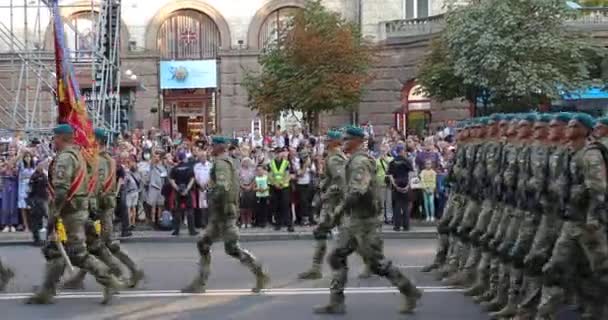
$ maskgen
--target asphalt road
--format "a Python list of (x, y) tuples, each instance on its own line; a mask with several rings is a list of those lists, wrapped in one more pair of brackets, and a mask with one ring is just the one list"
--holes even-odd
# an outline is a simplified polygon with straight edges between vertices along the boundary
[(63, 291), (53, 306), (26, 306), (23, 301), (42, 280), (43, 259), (38, 249), (26, 246), (0, 248), (4, 263), (15, 269), (17, 276), (0, 296), (0, 320), (20, 319), (76, 319), (80, 320), (97, 319), (211, 319), (215, 320), (234, 319), (260, 320), (267, 319), (309, 320), (314, 319), (350, 319), (354, 320), (385, 319), (413, 319), (438, 320), (461, 319), (474, 320), (489, 319), (457, 290), (445, 287), (417, 270), (431, 259), (435, 246), (434, 240), (386, 240), (385, 252), (425, 293), (416, 314), (406, 316), (397, 314), (400, 298), (395, 288), (391, 288), (386, 280), (377, 277), (361, 280), (356, 277), (363, 268), (360, 258), (355, 255), (349, 260), (351, 268), (346, 299), (348, 313), (343, 316), (318, 316), (311, 313), (312, 306), (328, 302), (329, 266), (324, 266), (325, 278), (315, 281), (297, 281), (297, 274), (309, 266), (312, 252), (312, 241), (249, 242), (242, 245), (261, 259), (272, 278), (271, 288), (261, 294), (249, 293), (254, 281), (252, 275), (236, 261), (224, 254), (222, 243), (214, 246), (211, 274), (207, 293), (202, 295), (181, 295), (178, 290), (191, 280), (197, 267), (197, 256), (195, 243), (134, 243), (125, 245), (128, 251), (146, 271), (147, 279), (138, 288), (122, 292), (110, 306), (100, 306), (100, 288), (91, 277), (87, 277), (85, 291)]

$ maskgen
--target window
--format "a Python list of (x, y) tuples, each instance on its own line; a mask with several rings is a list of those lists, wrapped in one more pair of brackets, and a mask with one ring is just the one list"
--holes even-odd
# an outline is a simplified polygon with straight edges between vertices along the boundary
[(221, 45), (219, 29), (211, 18), (203, 13), (195, 10), (186, 9), (174, 12), (161, 26), (158, 33), (157, 46), (162, 59), (216, 59)]
[(403, 18), (406, 19), (422, 18), (430, 16), (430, 2), (433, 0), (404, 0), (403, 5)]
[(259, 37), (258, 42), (260, 48), (267, 48), (272, 45), (276, 44), (279, 38), (280, 33), (284, 31), (289, 25), (291, 20), (300, 8), (294, 7), (285, 7), (277, 10), (273, 12), (267, 17), (263, 23), (259, 33)]

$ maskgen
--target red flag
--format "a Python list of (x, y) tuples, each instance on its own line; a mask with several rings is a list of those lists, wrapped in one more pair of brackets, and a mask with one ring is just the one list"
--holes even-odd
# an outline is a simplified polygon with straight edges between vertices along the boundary
[(92, 167), (97, 151), (97, 145), (94, 136), (92, 122), (87, 115), (86, 104), (80, 93), (80, 89), (75, 77), (74, 69), (69, 59), (68, 52), (65, 41), (65, 36), (63, 24), (59, 11), (58, 0), (51, 0), (51, 10), (53, 15), (54, 37), (56, 68), (57, 90), (58, 117), (57, 122), (70, 124), (73, 128), (75, 133), (75, 141), (82, 149), (86, 160)]

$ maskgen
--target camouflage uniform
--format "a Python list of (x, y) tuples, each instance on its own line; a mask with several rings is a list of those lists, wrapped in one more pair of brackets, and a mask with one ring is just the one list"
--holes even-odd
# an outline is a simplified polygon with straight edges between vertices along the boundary
[(345, 214), (341, 217), (343, 224), (335, 247), (328, 259), (333, 272), (333, 277), (330, 287), (330, 304), (315, 309), (315, 313), (345, 313), (344, 296), (344, 290), (347, 280), (348, 273), (347, 258), (357, 249), (370, 266), (372, 272), (388, 279), (405, 296), (404, 305), (400, 311), (404, 313), (412, 312), (421, 293), (399, 270), (390, 260), (386, 259), (382, 251), (382, 240), (377, 230), (377, 224), (379, 212), (379, 201), (377, 197), (375, 173), (376, 167), (375, 161), (362, 150), (358, 150), (349, 159), (345, 168), (346, 188), (343, 200), (335, 211)]
[[(85, 241), (85, 224), (89, 217), (88, 208), (86, 163), (79, 149), (69, 146), (57, 154), (52, 164), (49, 174), (49, 180), (54, 192), (53, 200), (50, 212), (53, 217), (61, 218), (67, 235), (67, 240), (65, 244), (65, 250), (73, 265), (85, 270), (93, 275), (100, 284), (104, 286), (104, 298), (103, 303), (108, 303), (116, 290), (124, 286), (110, 271), (109, 267), (88, 252)], [(47, 261), (45, 269), (45, 275), (43, 284), (40, 290), (28, 300), (28, 303), (41, 304), (51, 303), (56, 291), (56, 286), (60, 279), (66, 266), (66, 262), (59, 251), (57, 243), (53, 241), (46, 245), (42, 250)]]
[(9, 268), (3, 266), (1, 259), (0, 262), (0, 291), (4, 290), (9, 281), (14, 275), (13, 271)]
[(334, 215), (334, 210), (340, 201), (344, 184), (344, 167), (347, 159), (345, 155), (338, 150), (330, 150), (326, 158), (324, 175), (320, 185), (321, 191), (321, 205), (320, 224), (313, 230), (313, 235), (315, 239), (315, 250), (313, 256), (313, 265), (311, 269), (299, 275), (300, 279), (317, 279), (322, 277), (321, 270), (322, 261), (327, 251), (327, 238), (332, 229), (339, 224)]
[(208, 192), (209, 210), (210, 216), (208, 225), (203, 236), (197, 243), (200, 259), (199, 273), (192, 283), (182, 290), (182, 292), (193, 293), (204, 292), (210, 272), (211, 256), (211, 248), (214, 242), (223, 239), (225, 253), (238, 260), (256, 276), (256, 285), (252, 290), (257, 293), (266, 286), (269, 280), (268, 276), (263, 271), (262, 266), (250, 252), (240, 247), (239, 242), (239, 234), (236, 222), (238, 214), (239, 185), (239, 176), (235, 165), (232, 159), (226, 155), (220, 155), (214, 159), (210, 175), (210, 182), (211, 188)]
[(555, 314), (557, 305), (565, 290), (574, 289), (580, 294), (583, 301), (583, 312), (582, 319), (603, 319), (604, 298), (606, 293), (606, 286), (602, 287), (601, 278), (608, 274), (608, 246), (606, 236), (606, 198), (607, 186), (606, 147), (608, 140), (604, 139), (574, 153), (569, 165), (570, 185), (570, 198), (564, 216), (564, 223), (559, 236), (556, 242), (550, 259), (542, 269), (546, 280), (542, 293), (541, 301), (539, 305), (537, 319), (549, 319)]
[[(119, 242), (113, 239), (113, 219), (116, 202), (117, 185), (116, 180), (116, 163), (109, 153), (105, 150), (100, 152), (97, 158), (97, 170), (93, 170), (91, 178), (95, 178), (96, 184), (94, 194), (97, 196), (89, 198), (89, 207), (91, 214), (91, 218), (87, 222), (85, 228), (87, 247), (90, 253), (94, 255), (109, 266), (112, 273), (118, 277), (122, 277), (121, 263), (125, 264), (131, 273), (131, 280), (128, 287), (135, 287), (139, 281), (143, 278), (143, 272), (139, 270), (134, 262), (120, 246)], [(86, 271), (81, 269), (76, 275), (64, 283), (64, 288), (82, 288)], [(98, 219), (102, 229), (99, 234), (95, 225)]]

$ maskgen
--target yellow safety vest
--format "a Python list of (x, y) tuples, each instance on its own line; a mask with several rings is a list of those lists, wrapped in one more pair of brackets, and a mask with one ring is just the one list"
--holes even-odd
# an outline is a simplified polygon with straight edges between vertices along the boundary
[(289, 187), (289, 179), (286, 179), (287, 175), (286, 170), (288, 165), (288, 161), (283, 159), (279, 168), (277, 168), (275, 160), (272, 160), (270, 165), (272, 173), (273, 179), (274, 181), (279, 182), (280, 182), (280, 187), (285, 188)]

